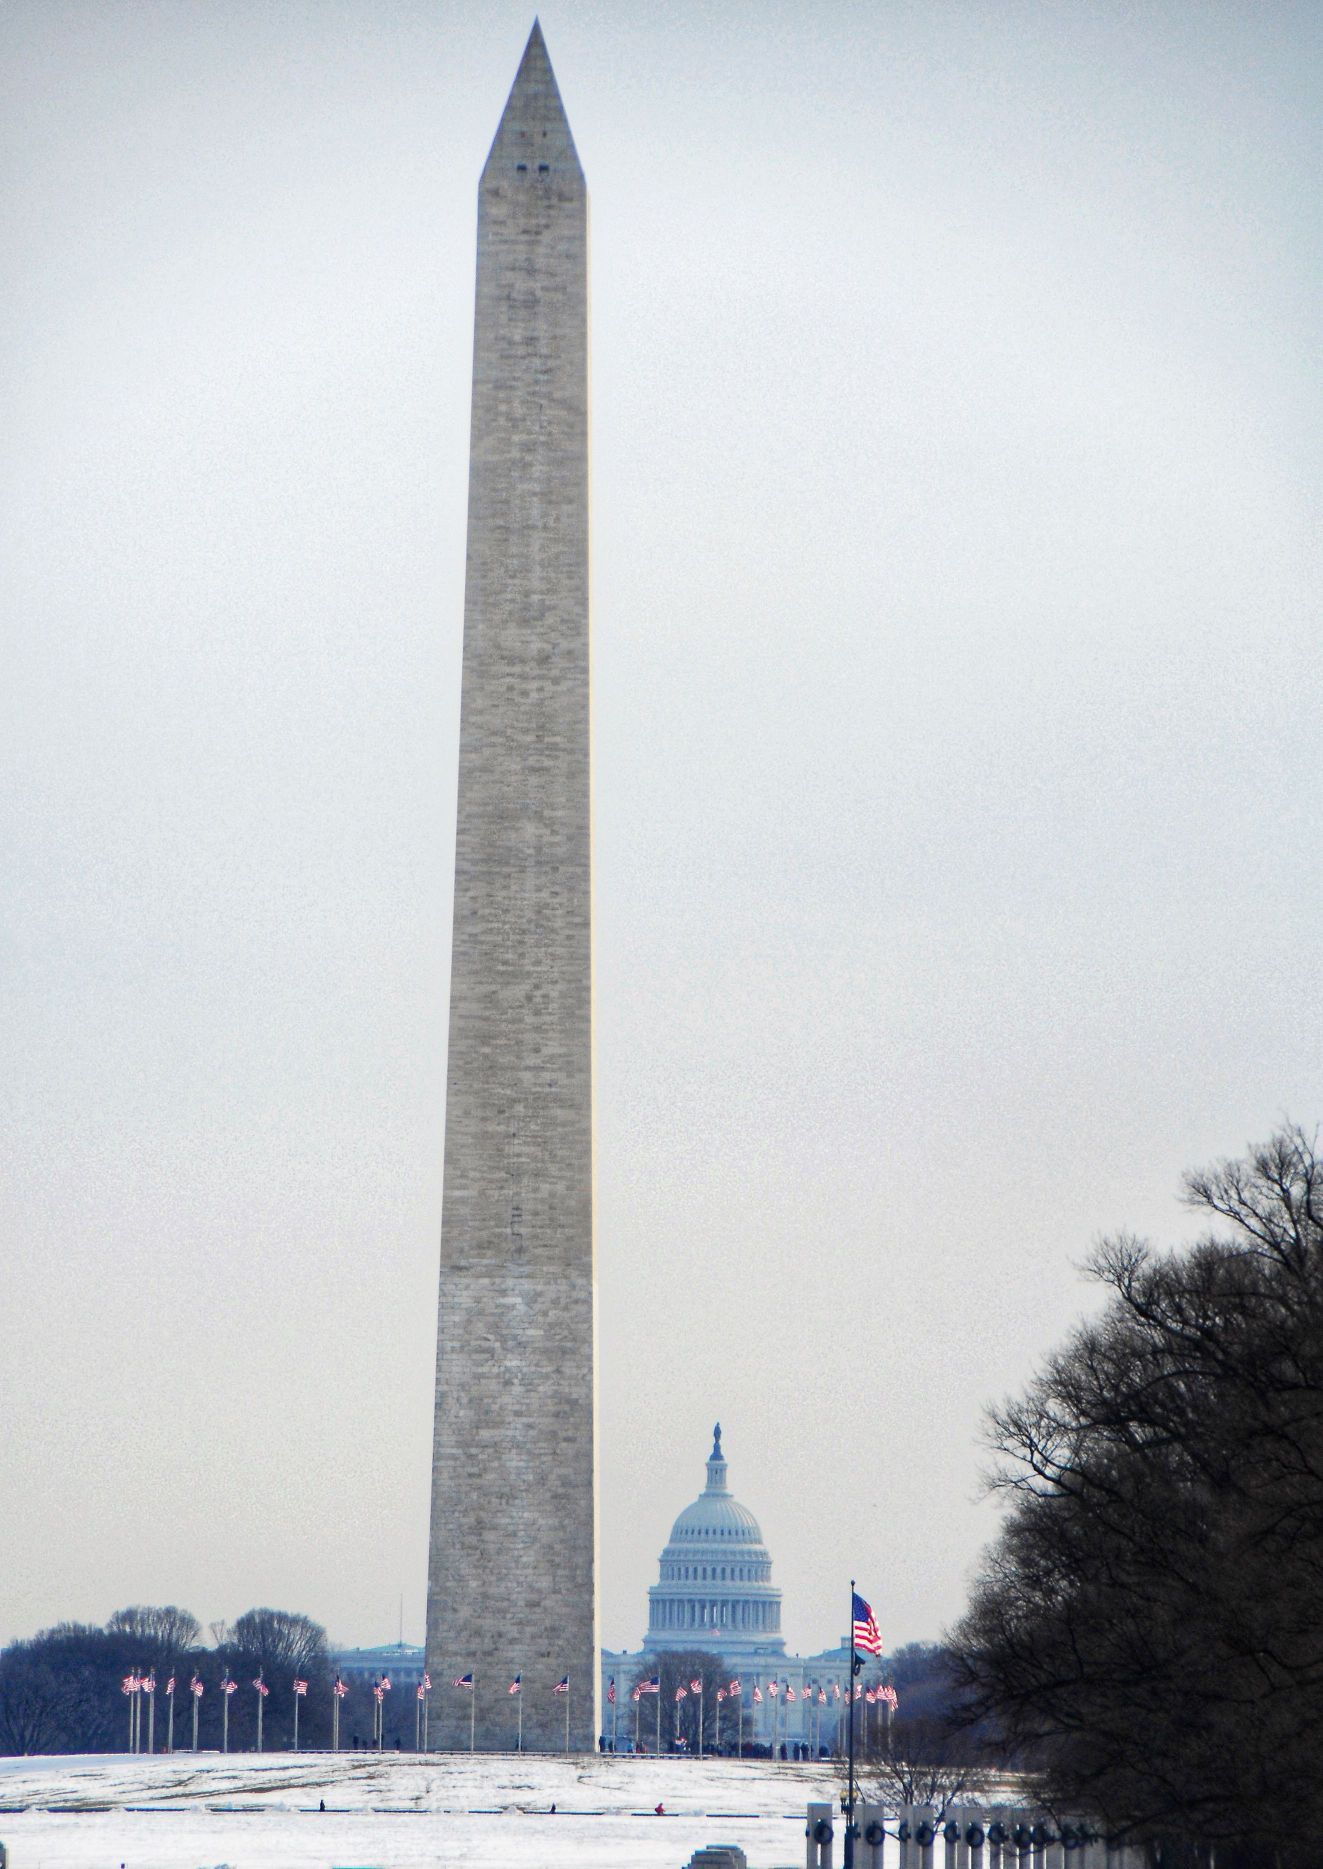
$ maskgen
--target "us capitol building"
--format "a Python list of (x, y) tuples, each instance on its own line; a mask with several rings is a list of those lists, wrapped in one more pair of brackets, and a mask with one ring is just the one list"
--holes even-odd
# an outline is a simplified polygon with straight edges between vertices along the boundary
[[(776, 1722), (777, 1739), (792, 1743), (809, 1738), (805, 1706), (817, 1703), (823, 1744), (829, 1739), (847, 1685), (851, 1658), (847, 1638), (834, 1648), (809, 1656), (787, 1655), (781, 1628), (781, 1591), (771, 1580), (772, 1561), (755, 1516), (729, 1493), (720, 1427), (717, 1423), (703, 1492), (678, 1515), (661, 1556), (658, 1582), (649, 1588), (649, 1620), (644, 1642), (638, 1652), (602, 1650), (602, 1709), (608, 1715), (607, 1689), (614, 1677), (622, 1731), (631, 1688), (648, 1660), (666, 1650), (701, 1650), (716, 1656), (742, 1683), (747, 1733), (760, 1740), (770, 1738), (772, 1703), (766, 1689), (772, 1679), (795, 1690), (795, 1701), (783, 1700)], [(751, 1697), (755, 1682), (763, 1689), (763, 1705), (755, 1706)], [(816, 1701), (820, 1689), (828, 1695), (825, 1707)]]

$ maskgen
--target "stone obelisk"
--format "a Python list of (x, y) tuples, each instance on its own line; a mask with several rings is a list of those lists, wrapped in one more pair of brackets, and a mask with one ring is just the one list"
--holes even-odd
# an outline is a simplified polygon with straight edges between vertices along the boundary
[(470, 1691), (450, 1684), (472, 1672), (473, 1734), (480, 1750), (513, 1750), (519, 1720), (510, 1685), (520, 1675), (524, 1747), (560, 1751), (566, 1746), (566, 1698), (553, 1690), (568, 1675), (569, 1745), (590, 1751), (597, 1737), (595, 1356), (588, 509), (587, 186), (539, 26), (535, 23), (480, 181), (464, 635), (427, 1636), (434, 1745), (465, 1748), (470, 1742)]

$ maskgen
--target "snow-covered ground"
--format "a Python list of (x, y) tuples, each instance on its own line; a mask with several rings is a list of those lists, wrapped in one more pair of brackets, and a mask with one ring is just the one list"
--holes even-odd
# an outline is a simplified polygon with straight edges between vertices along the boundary
[(835, 1800), (839, 1793), (829, 1766), (642, 1757), (382, 1756), (277, 1753), (262, 1756), (177, 1753), (172, 1756), (0, 1759), (0, 1835), (14, 1869), (355, 1869), (401, 1869), (470, 1864), (476, 1869), (542, 1869), (564, 1863), (579, 1869), (683, 1869), (696, 1847), (709, 1842), (738, 1842), (753, 1869), (796, 1869), (804, 1862), (804, 1813), (809, 1799)]

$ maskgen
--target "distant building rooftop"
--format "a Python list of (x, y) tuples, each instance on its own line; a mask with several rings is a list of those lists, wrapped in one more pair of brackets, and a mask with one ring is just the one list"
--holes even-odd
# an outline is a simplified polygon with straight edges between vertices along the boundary
[(333, 1668), (345, 1679), (371, 1679), (384, 1673), (403, 1682), (420, 1681), (424, 1667), (424, 1648), (420, 1645), (399, 1642), (371, 1647), (331, 1649), (330, 1657)]

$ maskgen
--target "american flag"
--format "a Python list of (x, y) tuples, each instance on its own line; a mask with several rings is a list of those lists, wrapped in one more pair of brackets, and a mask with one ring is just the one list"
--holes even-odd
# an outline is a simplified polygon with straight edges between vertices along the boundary
[(373, 1685), (373, 1693), (375, 1698), (379, 1704), (384, 1703), (384, 1693), (380, 1682)]
[(384, 1691), (392, 1691), (392, 1684), (388, 1676), (383, 1675), (380, 1685)]
[(690, 1679), (689, 1686), (691, 1691), (696, 1695), (702, 1695), (703, 1687), (701, 1677)]
[(784, 1697), (787, 1702), (794, 1702), (798, 1698), (794, 1688), (787, 1681), (784, 1692)]
[(769, 1683), (768, 1690), (769, 1696), (774, 1699), (778, 1696), (780, 1690), (778, 1681), (775, 1679)]
[(753, 1687), (752, 1699), (754, 1704), (762, 1704), (763, 1700), (763, 1694), (759, 1685), (756, 1680)]
[(150, 1694), (154, 1694), (156, 1687), (156, 1682), (154, 1668), (149, 1675), (141, 1679), (139, 1684), (144, 1692)]
[(165, 1691), (166, 1695), (173, 1697), (176, 1687), (176, 1678), (173, 1673), (168, 1679), (166, 1684)]
[(425, 1692), (430, 1692), (432, 1687), (429, 1673), (425, 1670), (422, 1677), (422, 1686)]
[(877, 1698), (875, 1690), (871, 1687), (866, 1689), (864, 1698), (867, 1704), (874, 1704)]
[(518, 1672), (508, 1688), (508, 1695), (516, 1695), (521, 1692), (522, 1680), (522, 1674)]
[(642, 1690), (641, 1686), (636, 1686), (632, 1691), (632, 1699), (637, 1703), (640, 1699), (642, 1694)]
[(227, 1675), (223, 1680), (221, 1684), (221, 1689), (225, 1694), (230, 1695), (237, 1691), (238, 1683)]
[(742, 1693), (742, 1688), (740, 1678), (733, 1678), (728, 1685), (728, 1693), (733, 1697), (739, 1697)]
[(569, 1678), (567, 1674), (553, 1688), (553, 1694), (568, 1694), (570, 1690)]
[(852, 1598), (852, 1632), (853, 1646), (875, 1656), (881, 1657), (882, 1648), (879, 1630), (870, 1604), (855, 1591)]
[(420, 1682), (416, 1690), (416, 1697), (420, 1702), (425, 1698), (427, 1690)]
[(887, 1684), (878, 1689), (877, 1696), (878, 1700), (883, 1701), (894, 1712), (898, 1706), (898, 1698), (895, 1688), (891, 1684)]
[(827, 1704), (827, 1697), (826, 1689), (820, 1686), (818, 1690), (817, 1697), (818, 1704)]
[(308, 1690), (309, 1684), (307, 1680), (302, 1678), (296, 1677), (293, 1682), (293, 1691), (296, 1696), (306, 1697)]
[(611, 1677), (609, 1682), (607, 1694), (607, 1700), (608, 1704), (615, 1704), (617, 1698), (616, 1689), (615, 1678)]
[(269, 1689), (260, 1675), (252, 1683), (259, 1695), (263, 1698), (269, 1696)]
[(338, 1673), (334, 1680), (333, 1691), (336, 1698), (344, 1698), (347, 1694), (348, 1688)]
[(195, 1672), (190, 1680), (190, 1691), (196, 1696), (200, 1697), (204, 1691), (204, 1685)]
[(688, 1691), (682, 1683), (676, 1688), (674, 1697), (677, 1703), (688, 1696)]
[(839, 1682), (833, 1682), (832, 1687), (833, 1698), (838, 1701), (841, 1699), (841, 1688)]
[(716, 1698), (719, 1704), (727, 1699), (727, 1690), (723, 1687), (719, 1687), (716, 1691)]
[(641, 1683), (636, 1691), (639, 1695), (654, 1694), (660, 1694), (660, 1677), (655, 1675), (648, 1680)]
[(124, 1676), (121, 1683), (121, 1691), (127, 1695), (137, 1692), (139, 1685), (139, 1680), (136, 1672)]
[(472, 1691), (474, 1684), (472, 1671), (462, 1676), (454, 1678), (452, 1682), (453, 1687), (466, 1689)]

